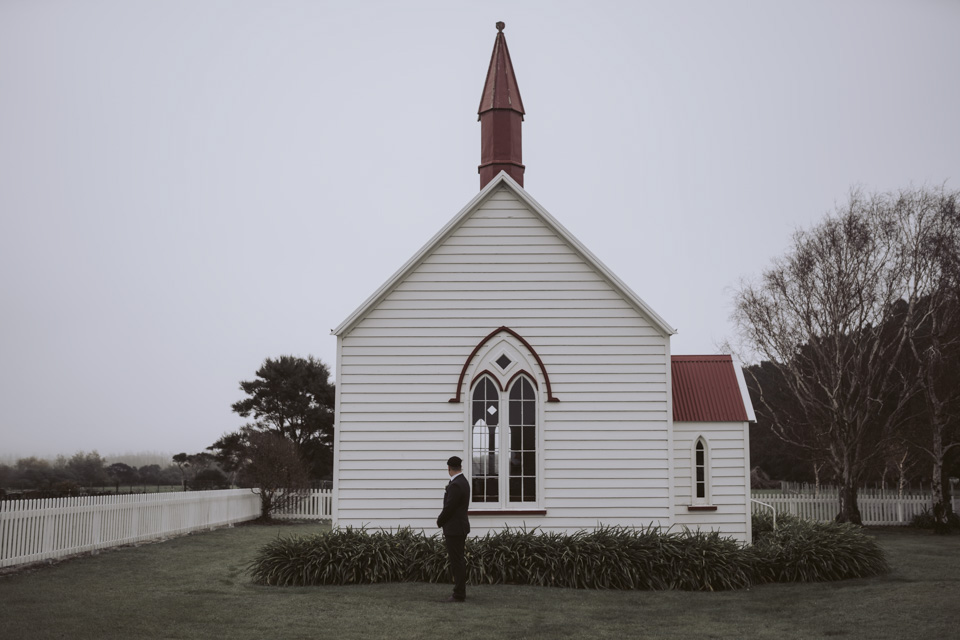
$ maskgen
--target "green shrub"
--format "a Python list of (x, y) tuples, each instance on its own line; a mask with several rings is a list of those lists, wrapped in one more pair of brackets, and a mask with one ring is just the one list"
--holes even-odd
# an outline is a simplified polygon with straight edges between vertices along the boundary
[[(753, 514), (751, 520), (753, 540), (755, 544), (760, 539), (773, 532), (774, 528), (774, 524), (773, 515), (767, 510), (760, 514)], [(782, 514), (778, 516), (778, 524), (784, 516)]]
[(937, 533), (950, 533), (960, 531), (960, 517), (954, 513), (947, 513), (946, 522), (939, 521), (933, 512), (927, 507), (924, 507), (921, 513), (913, 516), (910, 524), (914, 527), (924, 529), (932, 530)]
[[(466, 553), (468, 580), (473, 584), (524, 584), (578, 588), (722, 590), (749, 586), (754, 558), (736, 542), (711, 532), (662, 533), (655, 528), (639, 529), (601, 527), (594, 531), (568, 535), (508, 529), (467, 540)], [(356, 530), (348, 527), (317, 536), (280, 538), (263, 547), (249, 569), (255, 582), (268, 585), (295, 586), (409, 581), (442, 582), (449, 580), (446, 553), (442, 539), (405, 529), (394, 532)]]
[(311, 536), (280, 537), (261, 548), (256, 559), (250, 568), (255, 582), (267, 585), (288, 586), (362, 584), (381, 582), (416, 581), (436, 582), (446, 573), (446, 556), (442, 541), (434, 536), (430, 538), (403, 528), (395, 533), (380, 531), (370, 532), (349, 528)]
[[(886, 562), (877, 542), (853, 525), (808, 522), (789, 517), (778, 517), (778, 531), (765, 531), (762, 522), (752, 548), (716, 534), (697, 531), (665, 532), (653, 527), (643, 529), (603, 527), (570, 535), (529, 530), (506, 529), (467, 540), (465, 553), (470, 584), (520, 584), (589, 589), (652, 590), (729, 590), (767, 582), (836, 580), (875, 575), (886, 571)], [(406, 529), (390, 532), (347, 528), (313, 536), (280, 538), (262, 547), (249, 570), (258, 584), (285, 586), (334, 585), (392, 582), (447, 582), (449, 578), (446, 552), (441, 538)]]
[(526, 584), (576, 588), (660, 590), (664, 589), (713, 590), (740, 588), (750, 584), (750, 562), (742, 557), (739, 543), (715, 534), (696, 532), (662, 533), (656, 528), (634, 529), (615, 527), (601, 527), (593, 531), (581, 531), (571, 535), (507, 529), (468, 541), (467, 552), (469, 579), (473, 584)]
[(776, 531), (765, 531), (761, 522), (761, 534), (754, 537), (754, 551), (758, 557), (754, 577), (757, 582), (799, 582), (830, 581), (873, 576), (885, 573), (888, 569), (884, 554), (877, 541), (865, 533), (862, 528), (851, 524), (828, 522), (812, 522), (788, 516), (778, 516)]

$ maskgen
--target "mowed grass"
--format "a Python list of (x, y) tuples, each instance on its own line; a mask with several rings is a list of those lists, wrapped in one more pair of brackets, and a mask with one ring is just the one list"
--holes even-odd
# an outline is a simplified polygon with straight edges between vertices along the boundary
[(469, 586), (467, 604), (439, 603), (451, 591), (448, 585), (409, 583), (338, 587), (278, 588), (253, 585), (245, 570), (259, 546), (279, 535), (310, 534), (325, 530), (321, 524), (302, 524), (283, 526), (243, 526), (195, 534), (164, 542), (103, 552), (0, 577), (0, 638), (68, 638), (73, 639), (202, 638), (259, 639), (274, 638), (540, 638), (960, 638), (960, 536), (941, 537), (910, 529), (871, 529), (887, 552), (892, 571), (883, 577), (830, 583), (765, 585), (747, 590), (715, 593), (595, 591), (517, 586)]

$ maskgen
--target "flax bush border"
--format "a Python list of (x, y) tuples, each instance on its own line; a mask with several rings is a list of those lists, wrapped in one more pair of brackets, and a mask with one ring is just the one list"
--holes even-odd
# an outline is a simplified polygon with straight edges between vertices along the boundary
[[(853, 525), (808, 522), (791, 518), (778, 520), (778, 531), (772, 532), (759, 520), (755, 545), (747, 546), (717, 533), (697, 530), (664, 531), (656, 527), (638, 528), (600, 526), (594, 530), (566, 534), (509, 528), (467, 540), (466, 554), (469, 584), (519, 584), (589, 589), (718, 591), (745, 588), (759, 583), (834, 580), (877, 575), (888, 570), (883, 553), (876, 541)], [(248, 569), (255, 583), (276, 586), (340, 585), (392, 582), (418, 582), (439, 583), (449, 581), (446, 551), (441, 537), (407, 529), (370, 531), (348, 527), (310, 536), (281, 537), (262, 547)]]

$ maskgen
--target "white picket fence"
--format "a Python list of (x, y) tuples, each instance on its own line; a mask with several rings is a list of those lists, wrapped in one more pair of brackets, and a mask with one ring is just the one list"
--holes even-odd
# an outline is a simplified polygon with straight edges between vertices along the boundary
[[(182, 492), (10, 501), (0, 501), (0, 568), (47, 560), (121, 545), (160, 539), (180, 534), (254, 519), (260, 516), (260, 497), (248, 489)], [(330, 519), (332, 492), (318, 490), (310, 493), (297, 508), (276, 514), (279, 519)]]
[(332, 518), (332, 489), (314, 490), (302, 500), (297, 503), (295, 507), (278, 510), (273, 516), (278, 519), (326, 520)]
[[(900, 496), (867, 491), (858, 495), (857, 503), (860, 510), (863, 524), (871, 526), (888, 525), (888, 526), (909, 525), (913, 517), (931, 509), (932, 502), (931, 495), (908, 495)], [(838, 497), (835, 491), (826, 492), (819, 495), (788, 493), (773, 494), (762, 491), (753, 491), (752, 496), (754, 501), (752, 505), (753, 513), (758, 514), (769, 511), (757, 502), (768, 504), (775, 508), (778, 514), (788, 514), (806, 519), (820, 521), (834, 521), (839, 509)], [(958, 501), (956, 495), (953, 499), (953, 510), (957, 513)]]
[[(160, 539), (197, 530), (255, 519), (260, 515), (260, 497), (248, 489), (142, 494), (36, 500), (0, 501), (0, 568), (57, 558), (127, 544)], [(864, 525), (908, 525), (914, 516), (931, 507), (930, 495), (890, 496), (866, 492), (857, 498)], [(774, 494), (755, 490), (753, 500), (773, 506), (777, 511), (813, 520), (833, 521), (838, 509), (837, 495), (833, 492), (819, 496), (789, 493)], [(332, 511), (332, 491), (315, 489), (295, 507), (275, 514), (278, 519), (330, 519)], [(754, 501), (753, 512), (760, 513), (766, 508)], [(953, 497), (953, 512), (960, 512), (958, 498)]]

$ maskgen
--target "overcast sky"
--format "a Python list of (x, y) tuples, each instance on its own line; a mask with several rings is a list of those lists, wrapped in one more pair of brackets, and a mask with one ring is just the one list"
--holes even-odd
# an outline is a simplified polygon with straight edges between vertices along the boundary
[(677, 330), (674, 354), (714, 353), (733, 332), (730, 321), (732, 290), (742, 278), (756, 276), (784, 250), (794, 229), (807, 226), (847, 199), (851, 186), (880, 191), (922, 185), (960, 185), (960, 1), (547, 2), (95, 1), (0, 0), (0, 457), (96, 450), (102, 453), (199, 451), (245, 422), (229, 410), (266, 356), (313, 355), (334, 367), (336, 341), (329, 333), (457, 213), (479, 190), (479, 101), (498, 21), (502, 19), (527, 114), (523, 131), (525, 189)]

